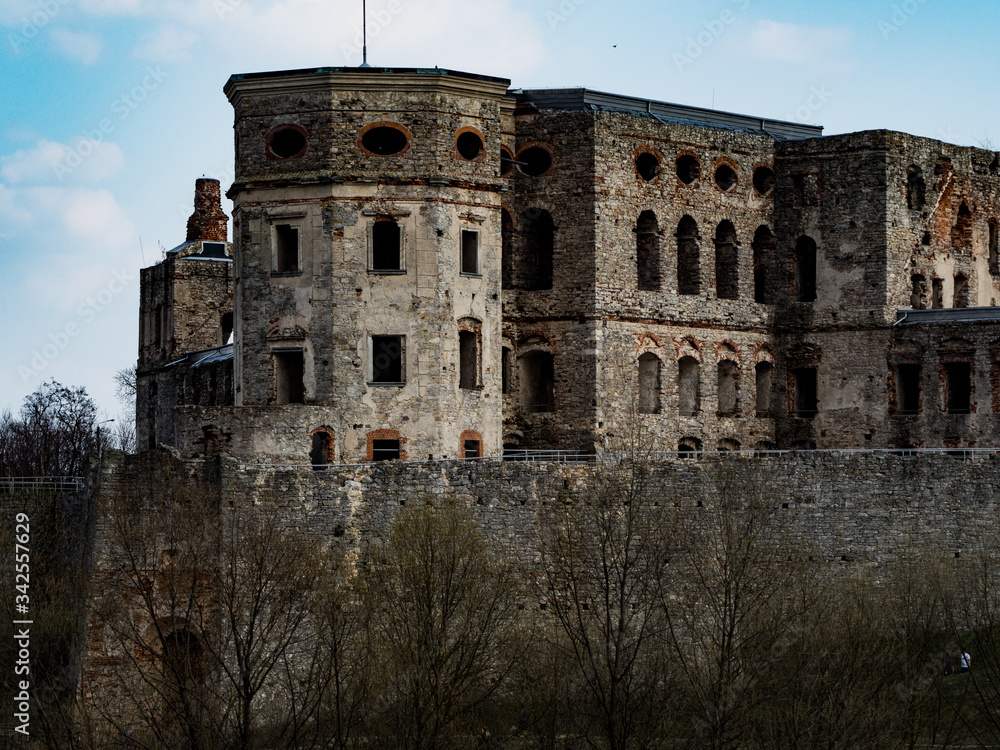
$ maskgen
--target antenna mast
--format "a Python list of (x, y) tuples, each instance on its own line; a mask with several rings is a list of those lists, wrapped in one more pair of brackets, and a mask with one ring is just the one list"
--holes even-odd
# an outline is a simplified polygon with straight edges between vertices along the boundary
[(366, 0), (362, 0), (363, 10), (363, 61), (361, 67), (369, 67), (367, 61), (367, 53), (366, 34), (367, 30), (366, 17)]

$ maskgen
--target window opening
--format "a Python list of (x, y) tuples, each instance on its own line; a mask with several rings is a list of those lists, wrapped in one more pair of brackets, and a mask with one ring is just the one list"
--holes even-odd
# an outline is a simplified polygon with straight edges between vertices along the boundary
[(679, 403), (679, 412), (681, 416), (695, 416), (700, 408), (700, 376), (699, 363), (695, 358), (689, 356), (679, 359), (678, 391)]
[(773, 188), (775, 183), (775, 176), (774, 172), (770, 167), (764, 166), (758, 166), (754, 171), (752, 180), (754, 187), (760, 195), (767, 195)]
[(314, 470), (322, 470), (331, 463), (332, 443), (330, 434), (324, 430), (320, 430), (312, 434), (310, 457), (310, 461)]
[(948, 414), (965, 414), (971, 412), (971, 364), (966, 362), (954, 362), (944, 364), (946, 380), (946, 409)]
[(792, 371), (794, 383), (795, 416), (807, 419), (811, 419), (818, 413), (817, 372), (815, 368), (800, 368)]
[(701, 449), (702, 445), (701, 441), (696, 438), (690, 437), (680, 439), (678, 446), (679, 458), (697, 458), (698, 454)]
[(953, 307), (958, 308), (964, 308), (969, 306), (969, 286), (967, 277), (963, 274), (959, 274), (954, 277)]
[(524, 223), (525, 258), (533, 265), (531, 281), (528, 288), (534, 290), (547, 290), (552, 288), (553, 278), (554, 230), (553, 220), (549, 212), (539, 209), (529, 209), (525, 215)]
[(1000, 236), (998, 236), (998, 223), (994, 220), (988, 221), (988, 255), (989, 269), (990, 273), (995, 275), (1000, 274)]
[(817, 249), (815, 241), (807, 236), (802, 236), (797, 241), (795, 251), (795, 275), (797, 298), (799, 302), (811, 302), (816, 300), (817, 294), (816, 272), (817, 260)]
[(460, 388), (469, 390), (478, 388), (478, 335), (471, 331), (459, 331), (460, 355)]
[(501, 373), (502, 377), (502, 394), (506, 394), (510, 393), (511, 367), (511, 349), (508, 347), (502, 347)]
[(660, 240), (658, 223), (654, 211), (643, 211), (640, 215), (635, 229), (636, 237), (636, 253), (638, 286), (638, 290), (655, 291), (660, 289)]
[(773, 302), (769, 284), (769, 270), (773, 262), (776, 241), (773, 234), (766, 225), (762, 225), (756, 230), (752, 244), (754, 276), (754, 301), (758, 303), (768, 303)]
[(394, 155), (400, 153), (408, 147), (408, 137), (400, 128), (385, 125), (370, 128), (361, 136), (361, 144), (367, 151), (375, 155)]
[(910, 307), (913, 309), (924, 309), (926, 306), (927, 288), (925, 276), (916, 274), (911, 277), (911, 284)]
[(306, 137), (299, 129), (290, 127), (276, 129), (271, 135), (269, 141), (269, 147), (272, 154), (280, 158), (289, 158), (297, 156), (305, 149), (306, 143)]
[(233, 327), (233, 312), (227, 312), (222, 315), (221, 320), (221, 325), (222, 341), (223, 345), (232, 343)]
[(755, 386), (756, 412), (758, 417), (764, 417), (769, 416), (771, 409), (772, 379), (773, 366), (768, 362), (760, 362), (755, 367)]
[(479, 232), (470, 230), (461, 230), (461, 273), (465, 275), (480, 275), (479, 245)]
[(724, 191), (729, 191), (736, 185), (738, 177), (736, 172), (730, 165), (723, 163), (718, 166), (715, 173), (715, 181), (718, 187)]
[(718, 412), (720, 416), (729, 416), (737, 413), (738, 405), (738, 368), (735, 362), (728, 360), (723, 360), (718, 363), (717, 369), (718, 381)]
[(226, 255), (226, 245), (222, 242), (206, 242), (208, 241), (202, 243), (202, 248), (200, 256), (206, 258), (212, 258), (225, 259), (230, 257)]
[(277, 350), (272, 353), (275, 361), (276, 377), (275, 400), (277, 404), (299, 404), (304, 403), (304, 355), (301, 349), (293, 350)]
[(395, 220), (385, 218), (376, 220), (372, 226), (372, 247), (371, 270), (376, 272), (399, 271), (403, 269), (402, 260), (400, 227)]
[(463, 444), (464, 459), (473, 459), (481, 457), (481, 442), (478, 440), (465, 440)]
[(276, 244), (275, 269), (277, 273), (293, 273), (299, 271), (299, 228), (286, 224), (275, 225), (275, 240)]
[(679, 294), (690, 295), (697, 295), (700, 291), (700, 264), (697, 223), (689, 216), (684, 216), (679, 223), (677, 233), (677, 258), (678, 290)]
[(715, 262), (717, 298), (724, 299), (737, 299), (739, 295), (738, 254), (736, 233), (733, 224), (725, 219), (717, 228), (715, 243)]
[(896, 414), (911, 415), (919, 412), (921, 366), (917, 364), (899, 364), (896, 368), (896, 389), (897, 393)]
[(943, 306), (943, 280), (939, 278), (934, 278), (932, 281), (932, 294), (931, 305), (932, 309), (941, 309)]
[(655, 154), (648, 152), (642, 152), (635, 157), (635, 165), (637, 172), (644, 181), (648, 182), (654, 180), (659, 171), (659, 160)]
[(955, 253), (961, 253), (970, 251), (972, 247), (972, 214), (966, 203), (963, 202), (960, 206), (958, 212), (956, 222), (952, 229), (952, 246)]
[(484, 150), (484, 145), (482, 140), (478, 134), (472, 131), (464, 131), (457, 136), (456, 143), (456, 147), (459, 154), (462, 158), (469, 161), (473, 161), (479, 158), (482, 154)]
[(403, 360), (404, 346), (404, 337), (396, 335), (387, 336), (379, 335), (373, 335), (371, 339), (372, 373), (371, 383), (379, 384), (402, 385), (405, 381)]
[(907, 170), (907, 201), (908, 209), (913, 210), (920, 210), (925, 204), (925, 197), (926, 189), (921, 167), (912, 164)]
[(524, 150), (518, 156), (518, 167), (523, 174), (530, 176), (539, 176), (544, 174), (552, 167), (552, 156), (546, 149), (536, 146)]
[(694, 156), (689, 154), (685, 154), (678, 157), (676, 161), (676, 174), (683, 184), (689, 185), (698, 180), (700, 176), (700, 165), (698, 159)]
[(660, 376), (661, 364), (659, 359), (654, 353), (645, 353), (639, 357), (638, 364), (639, 388), (639, 397), (638, 412), (646, 414), (656, 414), (660, 412)]
[(400, 449), (400, 440), (396, 439), (374, 439), (372, 442), (372, 460), (376, 461), (399, 460), (401, 456)]
[(552, 353), (536, 351), (527, 353), (521, 357), (521, 372), (520, 376), (522, 400), (522, 405), (527, 413), (548, 412), (554, 411), (554, 359)]

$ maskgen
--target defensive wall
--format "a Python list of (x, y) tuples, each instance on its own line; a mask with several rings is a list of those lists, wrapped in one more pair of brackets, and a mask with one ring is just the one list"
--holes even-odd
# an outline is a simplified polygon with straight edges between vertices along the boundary
[[(722, 490), (759, 481), (785, 532), (790, 555), (799, 554), (833, 565), (869, 565), (890, 561), (921, 542), (929, 542), (945, 557), (956, 558), (1000, 534), (1000, 452), (986, 451), (895, 453), (879, 451), (820, 451), (760, 453), (722, 453), (683, 458), (676, 454), (651, 454), (646, 460), (653, 476), (649, 498), (683, 524), (709, 522)], [(104, 457), (96, 494), (101, 505), (155, 476), (218, 495), (223, 507), (248, 500), (280, 506), (288, 524), (354, 552), (362, 540), (382, 538), (398, 509), (407, 503), (463, 503), (471, 507), (489, 534), (529, 560), (538, 560), (540, 531), (562, 503), (582, 502), (591, 495), (600, 475), (614, 459), (606, 454), (596, 463), (509, 461), (492, 458), (465, 461), (393, 462), (328, 466), (320, 472), (308, 466), (253, 465), (220, 454), (203, 461), (183, 461), (174, 450), (162, 448), (135, 456), (110, 451)]]

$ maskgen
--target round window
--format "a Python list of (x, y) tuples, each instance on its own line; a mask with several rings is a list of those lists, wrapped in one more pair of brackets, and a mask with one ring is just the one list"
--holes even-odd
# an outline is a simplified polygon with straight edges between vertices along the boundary
[(733, 188), (737, 182), (737, 173), (730, 165), (723, 163), (718, 166), (715, 173), (715, 181), (718, 187), (723, 191), (727, 191)]
[(306, 148), (306, 136), (299, 128), (287, 126), (275, 129), (270, 135), (268, 142), (270, 152), (275, 156), (281, 158), (290, 158), (300, 155)]
[(462, 158), (469, 161), (473, 161), (479, 158), (482, 154), (484, 150), (484, 145), (482, 140), (478, 134), (472, 131), (461, 132), (456, 141), (457, 151)]
[(552, 164), (552, 158), (550, 153), (542, 147), (535, 146), (526, 149), (519, 154), (518, 158), (520, 171), (529, 176), (538, 176), (547, 172), (550, 168)]
[(775, 174), (771, 168), (762, 165), (757, 167), (754, 171), (753, 176), (753, 185), (759, 194), (764, 195), (768, 193), (773, 189), (775, 182)]
[(676, 169), (678, 177), (682, 183), (689, 185), (699, 179), (700, 173), (700, 166), (697, 158), (689, 154), (685, 154), (678, 157), (676, 164)]
[(646, 152), (642, 152), (635, 158), (635, 166), (638, 173), (643, 180), (648, 182), (653, 180), (659, 172), (659, 160), (654, 153)]
[(361, 138), (361, 145), (369, 152), (376, 155), (393, 155), (403, 152), (409, 145), (407, 134), (400, 129), (390, 125), (380, 125), (366, 129)]

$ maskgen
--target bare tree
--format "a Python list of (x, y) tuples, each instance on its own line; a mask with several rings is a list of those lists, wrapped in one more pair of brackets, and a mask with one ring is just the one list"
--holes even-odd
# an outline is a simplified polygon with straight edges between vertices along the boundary
[(515, 567), (502, 551), (486, 540), (468, 509), (453, 504), (437, 508), (423, 502), (399, 510), (385, 542), (368, 548), (362, 576), (363, 590), (377, 662), (374, 666), (375, 685), (369, 703), (371, 724), (366, 728), (371, 742), (379, 738), (382, 747), (418, 750), (468, 746), (475, 731), (474, 712), (496, 693), (508, 676), (517, 657), (519, 585)]
[(604, 460), (591, 485), (559, 507), (544, 537), (543, 552), (547, 588), (546, 597), (557, 631), (553, 646), (564, 651), (563, 659), (571, 669), (572, 681), (579, 686), (568, 717), (587, 746), (615, 749), (648, 747), (662, 731), (672, 670), (665, 645), (666, 625), (662, 603), (665, 598), (666, 570), (676, 536), (672, 518), (673, 504), (665, 502), (657, 475), (634, 443), (626, 450)]

